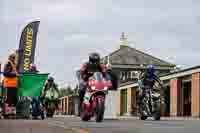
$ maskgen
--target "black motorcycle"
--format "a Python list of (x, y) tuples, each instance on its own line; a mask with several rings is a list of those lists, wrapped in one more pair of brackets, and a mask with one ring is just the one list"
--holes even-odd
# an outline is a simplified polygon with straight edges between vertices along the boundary
[(155, 121), (156, 120), (160, 120), (160, 113), (161, 109), (160, 106), (161, 104), (160, 93), (155, 91), (153, 93), (152, 90), (153, 89), (145, 88), (141, 91), (146, 91), (144, 92), (143, 93), (142, 100), (140, 101), (139, 108), (140, 118), (141, 120), (145, 120), (149, 117), (153, 117)]

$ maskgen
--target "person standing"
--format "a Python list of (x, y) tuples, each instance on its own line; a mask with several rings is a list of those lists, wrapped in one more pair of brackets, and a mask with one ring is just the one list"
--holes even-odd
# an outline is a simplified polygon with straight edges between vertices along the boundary
[(9, 106), (13, 106), (16, 107), (17, 101), (17, 75), (18, 75), (16, 67), (16, 53), (13, 53), (9, 55), (8, 60), (4, 67), (3, 76), (4, 74), (3, 83), (3, 88), (6, 89), (7, 93), (7, 97), (6, 102), (7, 102)]

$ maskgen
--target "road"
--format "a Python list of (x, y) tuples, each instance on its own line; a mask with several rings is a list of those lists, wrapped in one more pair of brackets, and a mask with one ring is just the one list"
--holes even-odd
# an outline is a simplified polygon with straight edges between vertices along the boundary
[(196, 120), (185, 120), (187, 121), (179, 120), (166, 120), (156, 121), (148, 120), (144, 121), (138, 120), (106, 120), (102, 123), (95, 123), (95, 121), (83, 122), (81, 122), (79, 118), (74, 118), (70, 117), (68, 118), (57, 118), (49, 119), (41, 121), (33, 120), (0, 120), (0, 132), (4, 133), (148, 133), (199, 133), (200, 131), (200, 121)]
[(31, 120), (0, 120), (0, 133), (63, 133), (64, 131), (64, 129), (60, 127), (53, 126), (49, 126), (47, 123), (47, 121)]

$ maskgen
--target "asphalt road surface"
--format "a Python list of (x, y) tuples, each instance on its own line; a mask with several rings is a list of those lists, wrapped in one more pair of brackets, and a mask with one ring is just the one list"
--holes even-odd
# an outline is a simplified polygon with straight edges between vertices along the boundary
[(63, 133), (64, 131), (64, 129), (60, 127), (53, 126), (49, 126), (46, 121), (32, 120), (0, 120), (0, 133)]
[(83, 122), (78, 118), (74, 118), (70, 117), (68, 118), (59, 118), (47, 119), (42, 121), (34, 120), (0, 120), (0, 133), (200, 133), (200, 121), (196, 120), (164, 120), (158, 121), (148, 120), (144, 121), (138, 120), (105, 120), (104, 122), (100, 123), (96, 123), (95, 121)]

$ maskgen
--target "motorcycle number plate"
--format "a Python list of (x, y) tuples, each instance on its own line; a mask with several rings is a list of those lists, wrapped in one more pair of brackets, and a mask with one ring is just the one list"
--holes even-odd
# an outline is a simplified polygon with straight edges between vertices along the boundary
[(85, 103), (89, 104), (90, 94), (88, 93), (86, 93), (84, 97), (84, 99)]

